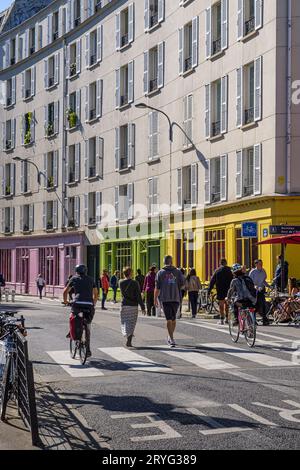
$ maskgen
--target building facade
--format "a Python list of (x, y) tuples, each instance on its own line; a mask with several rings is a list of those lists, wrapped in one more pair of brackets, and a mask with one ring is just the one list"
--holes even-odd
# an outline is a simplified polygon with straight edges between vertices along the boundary
[[(85, 262), (95, 279), (104, 267), (112, 271), (130, 265), (145, 271), (151, 263), (160, 264), (165, 253), (172, 253), (178, 266), (197, 268), (202, 280), (207, 280), (224, 255), (230, 263), (238, 261), (250, 267), (256, 257), (262, 257), (271, 279), (278, 247), (257, 247), (257, 242), (268, 237), (268, 226), (284, 223), (300, 225), (299, 201), (300, 187), (300, 172), (297, 154), (299, 119), (298, 105), (292, 90), (300, 69), (299, 5), (297, 1), (264, 0), (154, 0), (138, 1), (62, 0), (34, 2), (35, 10), (28, 9), (27, 17), (20, 16), (20, 0), (16, 0), (12, 9), (1, 14), (0, 33), (1, 132), (2, 144), (0, 158), (1, 206), (0, 268), (10, 285), (25, 293), (36, 293), (35, 279), (40, 272), (46, 278), (49, 294), (58, 295), (77, 262)], [(256, 221), (258, 225), (257, 239), (244, 239), (241, 235), (242, 221)], [(292, 274), (300, 276), (297, 252), (288, 248)], [(167, 116), (173, 124), (170, 130)]]

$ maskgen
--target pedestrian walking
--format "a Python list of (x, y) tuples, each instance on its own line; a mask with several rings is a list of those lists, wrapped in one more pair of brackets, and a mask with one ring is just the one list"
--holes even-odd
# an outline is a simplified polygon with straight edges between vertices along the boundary
[(228, 319), (229, 307), (226, 301), (227, 294), (230, 287), (231, 282), (233, 278), (232, 270), (227, 266), (227, 260), (224, 258), (220, 260), (220, 266), (214, 273), (211, 279), (208, 290), (208, 295), (210, 294), (214, 287), (216, 287), (217, 295), (217, 299), (219, 304), (220, 316), (219, 324), (223, 325), (224, 321), (228, 324)]
[(150, 267), (148, 272), (145, 278), (142, 293), (146, 295), (147, 315), (150, 316), (156, 316), (154, 301), (155, 280), (156, 276), (156, 268), (157, 267), (154, 266)]
[(199, 292), (201, 288), (201, 282), (194, 268), (192, 268), (189, 273), (186, 279), (185, 286), (186, 290), (188, 293), (189, 300), (191, 307), (192, 314), (192, 318), (196, 318), (199, 293)]
[(262, 316), (263, 321), (263, 325), (265, 326), (269, 325), (269, 321), (267, 317), (266, 299), (265, 297), (266, 287), (270, 287), (267, 281), (267, 274), (263, 267), (263, 262), (259, 259), (254, 261), (255, 268), (251, 270), (249, 276), (252, 280), (257, 291), (257, 295), (256, 312)]
[(142, 292), (144, 284), (145, 277), (142, 273), (141, 269), (137, 269), (137, 274), (135, 278), (135, 279), (138, 283), (140, 288), (141, 293)]
[(278, 256), (277, 257), (277, 261), (278, 263), (275, 272), (274, 278), (272, 284), (277, 290), (281, 292), (283, 287), (283, 292), (287, 287), (288, 283), (289, 271), (289, 265), (287, 261), (284, 261), (283, 266), (282, 265), (282, 256), (280, 255)]
[(124, 279), (120, 281), (120, 289), (122, 297), (121, 307), (120, 314), (121, 325), (121, 329), (123, 336), (127, 338), (126, 345), (128, 347), (132, 347), (132, 341), (138, 317), (138, 305), (140, 305), (143, 314), (145, 315), (145, 306), (142, 298), (140, 289), (139, 284), (136, 280), (132, 279), (133, 275), (133, 271), (130, 267), (126, 267), (123, 271)]
[(117, 292), (120, 278), (120, 273), (119, 271), (115, 271), (113, 275), (111, 277), (110, 281), (110, 285), (113, 291), (113, 303), (117, 303), (116, 296), (117, 296)]
[[(186, 295), (186, 290), (185, 283), (182, 288), (180, 290), (180, 305), (179, 309), (180, 311), (179, 318), (183, 317), (182, 316), (182, 314), (183, 300)], [(185, 280), (186, 278), (185, 273), (186, 275), (186, 271), (184, 268), (180, 268), (180, 272), (181, 272), (184, 278)], [(190, 312), (190, 302), (188, 298), (188, 305), (187, 312)]]
[(105, 303), (109, 289), (109, 279), (108, 272), (105, 268), (102, 272), (102, 275), (100, 279), (101, 281), (102, 296), (101, 303), (101, 309), (103, 310), (107, 310), (106, 306), (105, 308)]
[(2, 273), (0, 273), (0, 302), (2, 299), (2, 287), (5, 287), (5, 281), (4, 277)]
[(39, 274), (37, 280), (36, 278), (36, 282), (39, 294), (40, 299), (42, 299), (42, 296), (43, 290), (46, 286), (46, 283), (44, 279), (41, 274)]
[(180, 291), (185, 283), (185, 279), (181, 271), (174, 266), (172, 256), (167, 255), (164, 259), (164, 267), (156, 274), (156, 283), (154, 297), (155, 304), (158, 308), (160, 302), (162, 305), (167, 322), (168, 337), (167, 342), (172, 349), (176, 346), (174, 338), (174, 334), (176, 326), (176, 318), (177, 312), (180, 306), (181, 296)]

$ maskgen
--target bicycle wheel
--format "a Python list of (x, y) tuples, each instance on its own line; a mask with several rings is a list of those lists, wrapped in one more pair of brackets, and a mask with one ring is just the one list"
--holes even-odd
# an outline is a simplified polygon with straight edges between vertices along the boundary
[(75, 359), (77, 352), (78, 347), (77, 346), (77, 341), (75, 341), (71, 339), (70, 340), (70, 354), (72, 359)]
[(216, 294), (212, 296), (211, 301), (210, 308), (210, 312), (208, 313), (215, 314), (219, 314), (220, 312), (219, 307), (219, 303), (218, 303)]
[(1, 398), (0, 413), (0, 417), (1, 421), (5, 421), (6, 410), (9, 398), (9, 392), (11, 385), (10, 381), (11, 379), (11, 356), (9, 356), (8, 355), (3, 374), (1, 386)]
[(79, 350), (80, 361), (83, 366), (86, 362), (87, 358), (87, 352), (86, 333), (86, 327), (84, 324), (82, 336), (80, 343)]
[(254, 314), (250, 313), (246, 317), (245, 322), (244, 336), (247, 343), (250, 348), (254, 347), (256, 339), (256, 323)]
[(229, 315), (229, 331), (231, 338), (234, 343), (237, 343), (239, 339), (240, 333), (240, 326), (238, 321), (238, 324), (235, 324), (236, 320), (234, 314), (232, 313), (230, 314)]

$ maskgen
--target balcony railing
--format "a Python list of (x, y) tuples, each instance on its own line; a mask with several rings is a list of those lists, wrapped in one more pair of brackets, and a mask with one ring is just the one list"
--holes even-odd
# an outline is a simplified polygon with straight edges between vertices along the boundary
[(57, 40), (59, 36), (58, 30), (57, 32), (56, 30), (53, 34), (53, 41)]
[(76, 227), (76, 223), (75, 219), (69, 219), (68, 222), (68, 228), (74, 228)]
[(48, 87), (50, 87), (54, 86), (54, 77), (49, 77), (48, 80)]
[(35, 46), (31, 46), (33, 47), (30, 47), (30, 55), (34, 54), (35, 50)]
[(221, 131), (221, 122), (219, 121), (217, 121), (212, 123), (212, 135), (213, 137), (216, 136), (220, 135)]
[(6, 142), (5, 149), (8, 150), (12, 149), (12, 140), (6, 140)]
[(128, 43), (128, 34), (129, 33), (125, 34), (121, 37), (121, 47), (123, 47), (127, 45)]
[(71, 63), (70, 66), (70, 77), (74, 76), (75, 74), (76, 76), (76, 63)]
[(89, 217), (89, 225), (95, 225), (96, 223), (96, 218), (94, 217)]
[(30, 225), (24, 224), (23, 226), (23, 230), (21, 231), (25, 232), (25, 233), (30, 231), (29, 226)]
[(184, 70), (185, 72), (191, 70), (192, 68), (192, 57), (189, 57), (185, 59), (184, 64)]
[(157, 90), (158, 86), (158, 80), (156, 79), (152, 79), (154, 80), (150, 80), (149, 85), (150, 92)]
[(89, 119), (92, 120), (96, 118), (96, 109), (91, 109), (89, 115)]
[(221, 198), (221, 193), (219, 192), (213, 192), (211, 196), (211, 199), (212, 203), (220, 202)]
[(253, 184), (246, 186), (243, 187), (243, 196), (249, 196), (253, 195), (254, 189)]
[(95, 12), (99, 11), (102, 7), (102, 1), (98, 1), (95, 6)]
[(249, 18), (245, 23), (245, 36), (249, 34), (255, 30), (255, 17), (254, 17)]
[(10, 60), (10, 65), (14, 65), (16, 62), (15, 56), (14, 58), (13, 56)]
[(12, 97), (10, 96), (11, 97), (7, 97), (6, 100), (6, 105), (7, 107), (12, 105)]
[(221, 50), (221, 38), (219, 38), (213, 41), (213, 48), (212, 46), (213, 51), (213, 55), (214, 55), (220, 52)]
[(79, 26), (81, 22), (81, 18), (79, 17), (75, 19), (74, 22), (75, 27)]
[(253, 122), (254, 122), (254, 108), (252, 107), (253, 108), (246, 109), (245, 112), (245, 125), (249, 124)]
[(122, 155), (120, 158), (120, 170), (123, 170), (128, 168), (128, 156), (126, 155)]
[(183, 205), (186, 206), (191, 206), (191, 198), (187, 198), (183, 200)]
[(90, 57), (90, 66), (94, 65), (96, 63), (97, 59), (96, 54), (92, 54)]
[(154, 27), (157, 23), (158, 25), (158, 13), (154, 13), (156, 14), (152, 14), (150, 17), (150, 28)]
[(75, 173), (72, 171), (70, 171), (69, 174), (68, 183), (74, 183), (75, 181)]
[(54, 135), (54, 123), (50, 121), (48, 121), (48, 123), (46, 127), (46, 136), (49, 137), (53, 135)]
[(9, 226), (5, 226), (5, 230), (4, 231), (6, 234), (11, 233), (11, 230)]
[(29, 98), (31, 95), (31, 90), (30, 89), (26, 89), (25, 92), (25, 98)]
[(93, 166), (89, 168), (89, 178), (94, 178), (96, 175), (96, 168), (97, 167)]
[(52, 230), (54, 227), (53, 221), (51, 220), (50, 219), (47, 223), (47, 227), (46, 225), (47, 230)]

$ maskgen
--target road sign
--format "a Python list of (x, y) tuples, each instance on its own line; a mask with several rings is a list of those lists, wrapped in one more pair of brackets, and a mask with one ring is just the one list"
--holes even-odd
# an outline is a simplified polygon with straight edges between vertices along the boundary
[(300, 226), (292, 226), (284, 225), (280, 225), (278, 226), (270, 226), (270, 235), (292, 235), (296, 233), (300, 233)]
[(242, 223), (242, 237), (245, 238), (257, 238), (258, 234), (258, 231), (257, 222), (246, 222)]

